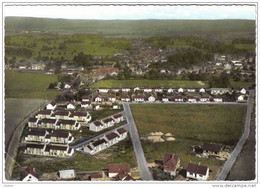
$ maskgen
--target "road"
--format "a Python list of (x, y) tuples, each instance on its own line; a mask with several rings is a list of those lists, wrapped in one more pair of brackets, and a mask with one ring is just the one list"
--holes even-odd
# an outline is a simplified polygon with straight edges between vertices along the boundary
[(122, 114), (126, 118), (129, 125), (130, 133), (130, 135), (134, 149), (136, 158), (141, 174), (142, 180), (149, 181), (153, 180), (152, 177), (151, 173), (149, 171), (148, 164), (146, 161), (142, 147), (139, 137), (139, 136), (134, 120), (128, 103), (123, 103), (124, 111)]
[(142, 102), (133, 102), (133, 101), (129, 103), (131, 104), (172, 104), (177, 105), (175, 104), (182, 105), (245, 105), (246, 107), (247, 103), (243, 103), (231, 102), (171, 102), (173, 101), (167, 102), (156, 101), (154, 102), (146, 102), (148, 101)]
[(223, 180), (223, 181), (225, 180), (233, 165), (236, 160), (237, 157), (241, 151), (249, 135), (250, 131), (251, 114), (253, 110), (253, 95), (254, 93), (251, 89), (249, 92), (249, 97), (247, 105), (247, 111), (245, 124), (244, 131), (241, 138), (240, 139), (235, 148), (228, 159), (225, 163), (220, 172), (218, 175), (216, 180), (220, 181)]
[(115, 131), (115, 130), (120, 128), (124, 128), (128, 131), (129, 131), (128, 124), (124, 124), (126, 125), (123, 125), (114, 129), (111, 130), (98, 135), (91, 138), (83, 141), (75, 145), (71, 146), (71, 148), (76, 149), (88, 144), (89, 143), (94, 140), (100, 138), (109, 133)]

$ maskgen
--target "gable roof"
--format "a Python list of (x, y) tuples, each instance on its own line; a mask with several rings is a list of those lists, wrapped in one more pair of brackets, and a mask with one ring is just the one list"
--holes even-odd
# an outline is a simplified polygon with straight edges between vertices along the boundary
[(107, 123), (113, 121), (113, 119), (112, 118), (108, 118), (102, 121), (105, 123)]
[(105, 139), (102, 139), (98, 140), (92, 143), (93, 146), (95, 147), (104, 143), (107, 143)]
[(49, 123), (54, 124), (56, 121), (56, 119), (51, 119), (43, 118), (45, 119), (41, 119), (40, 122), (43, 123)]
[(58, 111), (54, 114), (57, 115), (64, 116), (68, 116), (69, 114), (69, 112), (67, 111)]
[(109, 164), (107, 165), (108, 173), (115, 173), (124, 172), (128, 173), (130, 172), (130, 168), (128, 164)]
[(128, 173), (121, 171), (115, 176), (115, 180), (118, 181), (132, 181), (130, 180), (134, 181), (134, 180)]
[(45, 136), (45, 132), (46, 134), (45, 130), (32, 130), (28, 132), (28, 135), (43, 136)]
[(67, 132), (54, 131), (51, 133), (51, 137), (57, 137), (68, 138), (69, 134), (68, 132)]
[(102, 123), (98, 121), (96, 121), (92, 123), (96, 126), (102, 126)]
[(108, 140), (111, 140), (117, 137), (119, 137), (117, 136), (119, 135), (114, 132), (107, 134), (106, 137)]
[(117, 129), (117, 132), (120, 134), (122, 134), (126, 132), (127, 131), (123, 128), (119, 128), (121, 129)]
[(83, 117), (87, 116), (87, 113), (83, 112), (77, 112), (73, 113), (73, 116), (79, 116)]
[(203, 143), (202, 148), (203, 150), (207, 150), (213, 152), (219, 152), (221, 150), (221, 146), (219, 144), (209, 143)]
[(187, 166), (187, 172), (199, 174), (204, 175), (206, 175), (208, 167), (203, 165), (191, 163), (188, 163)]
[(32, 122), (33, 123), (37, 122), (38, 119), (36, 118), (29, 118), (28, 122)]
[(163, 164), (164, 170), (171, 171), (172, 171), (176, 170), (176, 166), (178, 162), (179, 158), (177, 155), (171, 154), (166, 154), (164, 155)]
[(36, 114), (46, 115), (50, 115), (51, 114), (51, 110), (42, 110), (40, 111)]
[(121, 114), (117, 114), (112, 117), (114, 118), (116, 118), (114, 119), (119, 118), (123, 116)]
[(34, 176), (35, 178), (39, 179), (40, 173), (39, 175), (39, 171), (34, 167), (29, 167), (31, 166), (28, 167), (24, 170), (21, 171), (21, 180), (23, 180), (26, 176), (30, 174)]
[(59, 120), (60, 124), (65, 124), (74, 125), (75, 123), (75, 121), (73, 120)]

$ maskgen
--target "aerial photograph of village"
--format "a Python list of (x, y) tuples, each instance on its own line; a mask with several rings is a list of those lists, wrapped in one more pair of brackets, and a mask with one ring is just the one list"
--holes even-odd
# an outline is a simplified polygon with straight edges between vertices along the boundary
[(13, 3), (3, 2), (3, 64), (2, 68), (3, 90), (3, 130), (2, 134), (3, 146), (3, 183), (15, 184), (46, 183), (101, 182), (144, 182), (151, 183), (156, 182), (179, 183), (186, 182), (187, 184), (225, 182), (250, 184), (253, 188), (257, 183), (257, 163), (256, 98), (257, 94), (256, 79), (257, 3), (235, 4), (174, 4), (102, 3), (82, 3), (78, 4), (68, 3)]

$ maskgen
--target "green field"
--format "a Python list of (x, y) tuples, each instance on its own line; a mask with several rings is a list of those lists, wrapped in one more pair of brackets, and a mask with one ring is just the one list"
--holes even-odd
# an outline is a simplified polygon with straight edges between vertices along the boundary
[[(207, 82), (205, 82), (205, 86), (202, 81), (197, 81), (177, 80), (102, 80), (104, 81), (100, 81), (94, 84), (89, 86), (90, 88), (107, 87), (133, 87), (137, 86), (141, 87), (145, 86), (150, 87), (171, 87), (175, 88), (180, 87), (189, 88), (187, 87), (196, 88), (207, 88), (209, 87)], [(237, 82), (230, 80), (231, 86), (235, 88), (239, 88), (244, 87), (251, 86), (255, 83), (253, 82)]]
[(194, 88), (209, 87), (206, 85), (202, 85), (200, 81), (195, 81), (177, 80), (103, 80), (105, 81), (100, 81), (88, 87), (91, 87), (89, 88), (108, 87), (133, 87), (137, 86), (141, 87), (144, 86), (155, 87), (159, 86), (164, 87), (190, 87)]
[(32, 73), (18, 73), (17, 71), (13, 70), (8, 70), (6, 71), (5, 72), (5, 98), (32, 98), (45, 99), (45, 98), (49, 99), (53, 99), (59, 93), (55, 90), (49, 90), (47, 89), (50, 83), (58, 81), (57, 80), (57, 75), (34, 74)]
[(141, 37), (179, 35), (179, 36), (188, 35), (200, 36), (200, 37), (218, 40), (224, 40), (238, 37), (254, 37), (255, 29), (255, 20), (73, 20), (59, 19), (37, 18), (13, 17), (5, 17), (5, 28), (6, 34), (11, 34), (23, 30), (23, 31), (38, 30), (46, 31), (49, 33), (54, 33), (70, 35), (77, 33), (85, 33), (100, 34), (107, 37), (123, 37), (132, 38)]
[(229, 106), (207, 105), (165, 105), (161, 104), (155, 105), (148, 105), (142, 104), (140, 105), (131, 105), (131, 108), (140, 136), (148, 135), (149, 133), (154, 132), (172, 133), (176, 139), (175, 141), (171, 142), (159, 143), (151, 144), (148, 142), (143, 141), (142, 143), (146, 157), (149, 162), (153, 162), (155, 160), (162, 160), (164, 153), (174, 153), (180, 155), (182, 163), (185, 166), (189, 161), (198, 162), (209, 165), (222, 165), (221, 161), (198, 158), (188, 154), (190, 146), (207, 142), (211, 142), (234, 146), (241, 136), (245, 120), (246, 110), (246, 106)]

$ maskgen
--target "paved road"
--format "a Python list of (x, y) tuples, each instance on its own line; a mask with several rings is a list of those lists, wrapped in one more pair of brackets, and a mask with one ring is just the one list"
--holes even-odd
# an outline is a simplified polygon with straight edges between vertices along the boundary
[(225, 180), (234, 163), (235, 162), (237, 157), (241, 151), (243, 146), (245, 143), (249, 135), (250, 131), (251, 114), (253, 109), (253, 97), (254, 91), (250, 90), (249, 93), (249, 97), (247, 105), (247, 111), (245, 125), (243, 134), (236, 146), (235, 148), (228, 159), (225, 163), (217, 177), (216, 181), (217, 180), (222, 181), (220, 180)]
[(128, 124), (124, 124), (126, 125), (123, 125), (119, 127), (113, 129), (109, 131), (105, 132), (101, 134), (91, 138), (83, 141), (75, 145), (71, 146), (71, 148), (76, 149), (88, 144), (89, 143), (94, 140), (100, 138), (109, 133), (115, 131), (115, 130), (120, 128), (124, 128), (128, 131), (129, 131)]
[(149, 181), (153, 180), (150, 172), (149, 171), (148, 164), (146, 161), (142, 147), (139, 137), (139, 136), (134, 120), (128, 103), (123, 103), (124, 110), (125, 111), (121, 113), (126, 117), (128, 124), (129, 122), (130, 134), (131, 138), (135, 153), (135, 154), (139, 169), (140, 169), (142, 180)]
[(158, 101), (152, 102), (132, 102), (134, 101), (130, 102), (130, 104), (173, 104), (177, 105), (175, 104), (186, 105), (245, 105), (246, 107), (247, 103), (243, 103), (231, 102), (171, 102), (173, 101), (167, 102), (162, 102)]

